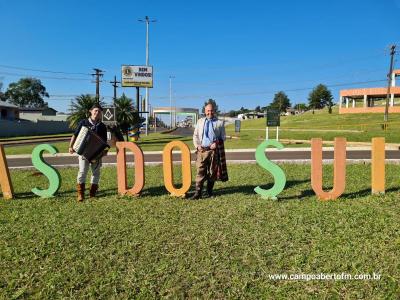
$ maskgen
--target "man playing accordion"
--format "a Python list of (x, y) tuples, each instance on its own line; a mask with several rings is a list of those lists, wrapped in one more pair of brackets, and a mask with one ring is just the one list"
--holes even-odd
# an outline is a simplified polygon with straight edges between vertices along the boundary
[[(104, 123), (101, 122), (101, 114), (103, 110), (99, 104), (94, 104), (89, 111), (90, 115), (88, 119), (84, 119), (80, 121), (71, 139), (69, 146), (69, 153), (72, 154), (76, 151), (79, 155), (79, 170), (77, 178), (77, 201), (83, 201), (84, 199), (86, 177), (90, 166), (92, 171), (90, 192), (89, 197), (95, 197), (98, 187), (100, 176), (100, 171), (102, 164), (102, 156), (107, 155), (108, 148), (107, 141), (107, 129)], [(91, 153), (92, 147), (100, 147), (100, 152), (94, 159), (92, 158), (88, 159), (87, 153)], [(81, 137), (83, 133), (91, 134), (95, 137), (91, 139), (93, 142), (89, 143), (87, 138), (82, 138)], [(95, 143), (97, 138), (97, 143), (102, 145), (92, 145)], [(84, 154), (82, 148), (86, 148), (86, 152)], [(83, 139), (83, 142), (77, 140), (79, 139)], [(79, 144), (79, 151), (77, 147), (78, 142)]]

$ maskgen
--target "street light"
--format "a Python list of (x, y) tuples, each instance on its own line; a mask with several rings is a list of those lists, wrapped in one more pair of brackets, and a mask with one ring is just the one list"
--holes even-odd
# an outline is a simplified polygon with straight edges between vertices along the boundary
[[(149, 23), (151, 22), (153, 23), (157, 21), (157, 20), (154, 19), (152, 20), (147, 16), (146, 15), (144, 19), (138, 19), (139, 22), (145, 22), (146, 24), (146, 66), (150, 65), (149, 64)], [(149, 92), (147, 86), (145, 89), (145, 108), (147, 112), (149, 109)], [(149, 115), (150, 114), (146, 113), (146, 131), (145, 129), (146, 137), (148, 134), (148, 127)]]

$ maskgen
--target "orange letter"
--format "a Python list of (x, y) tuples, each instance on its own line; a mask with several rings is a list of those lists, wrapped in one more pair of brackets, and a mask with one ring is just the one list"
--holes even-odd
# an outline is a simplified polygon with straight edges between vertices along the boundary
[(378, 194), (380, 193), (385, 194), (385, 138), (372, 138), (371, 160), (371, 172), (372, 194)]
[[(172, 141), (165, 146), (163, 152), (163, 162), (164, 182), (166, 189), (170, 192), (172, 196), (184, 196), (186, 192), (190, 189), (191, 183), (191, 159), (189, 147), (184, 143), (180, 141)], [(180, 149), (182, 158), (182, 186), (179, 190), (175, 188), (173, 182), (173, 175), (172, 154), (172, 150), (175, 146)]]
[[(117, 142), (116, 145), (118, 151), (117, 158), (117, 170), (118, 190), (119, 195), (139, 195), (144, 186), (144, 158), (142, 150), (135, 143), (129, 142)], [(135, 184), (131, 189), (127, 189), (127, 182), (126, 159), (126, 148), (132, 151), (134, 156), (135, 166)]]
[(10, 179), (10, 176), (7, 162), (5, 154), (3, 147), (4, 146), (0, 144), (0, 184), (4, 199), (12, 199), (13, 197), (13, 188), (12, 183)]
[(319, 199), (324, 200), (329, 200), (338, 198), (345, 190), (346, 164), (346, 138), (335, 138), (334, 155), (334, 182), (333, 189), (329, 192), (324, 192), (322, 188), (322, 140), (318, 138), (315, 138), (311, 140), (312, 153), (311, 154), (312, 163), (311, 170), (311, 184), (314, 191)]

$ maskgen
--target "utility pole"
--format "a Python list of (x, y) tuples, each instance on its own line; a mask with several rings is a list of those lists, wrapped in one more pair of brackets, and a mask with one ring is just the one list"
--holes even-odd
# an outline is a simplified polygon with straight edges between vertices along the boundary
[(120, 82), (116, 80), (116, 76), (114, 76), (114, 81), (110, 81), (111, 85), (112, 83), (114, 93), (113, 98), (113, 102), (114, 102), (113, 104), (115, 105), (115, 101), (117, 98), (117, 93), (116, 91), (118, 86), (118, 82), (119, 84)]
[(95, 76), (96, 76), (95, 82), (96, 84), (96, 102), (99, 103), (100, 101), (99, 89), (100, 83), (100, 77), (104, 76), (103, 75), (103, 71), (97, 68), (94, 68), (95, 73), (90, 75)]
[(172, 79), (176, 77), (173, 76), (169, 76), (169, 81), (170, 103), (170, 127), (172, 130), (172, 118), (173, 120), (172, 115)]
[[(391, 58), (389, 72), (387, 76), (388, 78), (388, 82), (387, 95), (385, 109), (384, 122), (387, 122), (388, 120), (389, 108), (389, 102), (390, 92), (392, 81), (392, 77), (394, 60), (394, 56), (396, 52), (396, 45), (392, 45), (390, 48), (390, 52)], [(386, 123), (384, 126), (386, 127)]]
[[(151, 19), (147, 16), (145, 16), (145, 20), (141, 19), (137, 20), (140, 22), (145, 22), (146, 24), (146, 66), (150, 65), (149, 64), (149, 23), (151, 22), (153, 23), (157, 21), (158, 20), (149, 20)], [(146, 111), (149, 111), (148, 107), (149, 103), (149, 91), (147, 87), (145, 89), (145, 103)], [(145, 129), (146, 137), (148, 134), (148, 116), (149, 116), (147, 112), (146, 114), (146, 131)]]

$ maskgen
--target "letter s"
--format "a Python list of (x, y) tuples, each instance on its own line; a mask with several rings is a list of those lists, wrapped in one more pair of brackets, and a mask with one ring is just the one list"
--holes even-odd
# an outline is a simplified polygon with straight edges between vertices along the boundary
[(262, 196), (262, 198), (277, 200), (277, 195), (281, 193), (285, 186), (286, 182), (286, 177), (284, 171), (277, 165), (269, 160), (265, 155), (265, 149), (269, 146), (273, 146), (281, 150), (285, 147), (277, 141), (273, 140), (266, 140), (257, 147), (255, 155), (257, 163), (263, 168), (270, 172), (273, 176), (275, 181), (274, 186), (270, 189), (266, 190), (261, 188), (258, 186), (253, 190)]
[(60, 187), (61, 183), (61, 179), (60, 175), (57, 170), (52, 167), (52, 166), (45, 162), (42, 156), (44, 151), (48, 151), (51, 154), (55, 155), (59, 151), (53, 146), (49, 144), (40, 144), (33, 149), (32, 154), (32, 163), (35, 168), (42, 173), (48, 178), (49, 182), (49, 188), (44, 190), (36, 188), (32, 189), (31, 191), (38, 196), (45, 198), (49, 197), (53, 197)]

